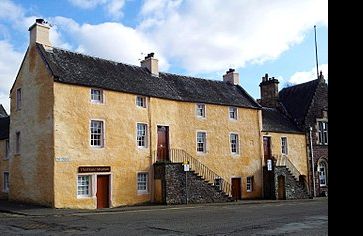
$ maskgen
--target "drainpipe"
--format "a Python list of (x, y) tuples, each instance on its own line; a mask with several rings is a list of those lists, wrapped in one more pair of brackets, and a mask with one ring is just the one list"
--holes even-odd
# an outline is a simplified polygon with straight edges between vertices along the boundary
[(314, 168), (315, 170), (314, 161), (313, 149), (312, 140), (312, 128), (310, 125), (309, 130), (309, 141), (311, 157), (312, 168), (313, 184), (313, 196), (316, 197), (315, 182), (316, 182), (315, 179), (315, 175)]

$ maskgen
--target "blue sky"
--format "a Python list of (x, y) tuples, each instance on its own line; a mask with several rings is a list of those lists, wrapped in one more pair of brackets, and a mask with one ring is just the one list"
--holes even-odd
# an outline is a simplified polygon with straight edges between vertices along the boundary
[(9, 112), (8, 94), (28, 45), (28, 28), (36, 18), (43, 18), (53, 25), (50, 36), (53, 46), (125, 63), (139, 65), (139, 60), (152, 50), (159, 61), (160, 70), (173, 73), (195, 76), (209, 79), (222, 80), (222, 76), (228, 68), (235, 68), (239, 72), (241, 85), (255, 98), (259, 98), (259, 85), (262, 76), (266, 73), (280, 80), (280, 90), (287, 83), (302, 83), (316, 78), (314, 42), (314, 25), (317, 25), (317, 37), (320, 68), (328, 79), (328, 0), (237, 0), (142, 0), (59, 0), (55, 1), (41, 0), (0, 0), (0, 101)]

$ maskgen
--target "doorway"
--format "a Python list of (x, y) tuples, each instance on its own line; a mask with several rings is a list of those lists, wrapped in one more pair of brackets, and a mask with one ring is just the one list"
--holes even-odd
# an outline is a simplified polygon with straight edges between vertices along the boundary
[(264, 154), (265, 164), (267, 164), (267, 160), (270, 159), (272, 159), (271, 150), (271, 137), (268, 137), (264, 136), (263, 138), (264, 150)]
[(97, 175), (97, 191), (96, 195), (97, 201), (97, 208), (108, 208), (109, 206), (109, 175)]
[(157, 161), (168, 161), (169, 159), (169, 127), (167, 126), (157, 126), (158, 139), (157, 144)]
[(232, 190), (231, 188), (232, 192), (232, 199), (236, 201), (242, 199), (241, 188), (241, 178), (239, 177), (235, 177), (237, 178), (232, 178)]
[(281, 175), (279, 176), (278, 177), (278, 195), (277, 199), (280, 200), (284, 200), (286, 199), (285, 182), (285, 176)]

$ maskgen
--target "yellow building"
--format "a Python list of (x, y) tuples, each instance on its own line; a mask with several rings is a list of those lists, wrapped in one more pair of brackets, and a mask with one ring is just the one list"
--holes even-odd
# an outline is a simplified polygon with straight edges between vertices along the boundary
[(271, 199), (299, 199), (308, 197), (308, 163), (307, 144), (305, 132), (299, 128), (296, 124), (288, 115), (279, 101), (278, 96), (278, 80), (273, 78), (268, 78), (267, 73), (260, 84), (261, 90), (261, 100), (259, 101), (262, 106), (263, 127), (262, 132), (263, 137), (264, 155), (263, 165), (264, 173), (264, 198)]
[(140, 67), (97, 58), (53, 47), (49, 41), (49, 26), (41, 19), (37, 19), (36, 23), (30, 27), (30, 43), (10, 93), (11, 105), (10, 140), (11, 147), (9, 199), (18, 201), (36, 203), (58, 208), (93, 208), (114, 207), (160, 200), (160, 181), (156, 179), (153, 167), (155, 163), (171, 163), (188, 161), (192, 170), (197, 172), (213, 186), (234, 199), (250, 199), (262, 197), (262, 160), (263, 160), (261, 107), (239, 84), (239, 75), (232, 69), (228, 70), (221, 81), (210, 80), (159, 72), (158, 61), (151, 53), (141, 63)]
[(10, 118), (5, 110), (1, 104), (0, 105), (0, 199), (5, 199), (8, 197), (9, 185), (9, 128)]

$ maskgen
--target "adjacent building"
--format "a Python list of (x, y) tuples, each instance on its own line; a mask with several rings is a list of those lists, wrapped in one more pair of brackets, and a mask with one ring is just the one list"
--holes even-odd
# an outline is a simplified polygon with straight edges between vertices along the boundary
[[(35, 203), (60, 208), (94, 208), (113, 207), (148, 202), (183, 203), (183, 199), (173, 199), (173, 193), (168, 192), (180, 188), (195, 188), (197, 194), (186, 196), (186, 200), (197, 202), (201, 199), (206, 202), (217, 201), (224, 196), (228, 199), (254, 199), (263, 197), (263, 160), (261, 107), (239, 84), (239, 74), (232, 69), (228, 70), (221, 81), (209, 80), (160, 72), (158, 68), (158, 62), (153, 53), (147, 55), (140, 66), (129, 65), (69, 51), (51, 46), (49, 39), (49, 27), (41, 18), (30, 27), (30, 43), (10, 93), (11, 100), (9, 177), (10, 181), (9, 200)], [(180, 186), (169, 186), (175, 182), (172, 169), (179, 171), (180, 176), (188, 177), (191, 182), (180, 182)], [(181, 163), (189, 164), (193, 171), (185, 175)], [(211, 186), (217, 191), (213, 196), (205, 197)]]
[(9, 130), (10, 118), (5, 110), (1, 104), (0, 105), (0, 199), (7, 199), (9, 190), (9, 154), (10, 150), (9, 143)]

